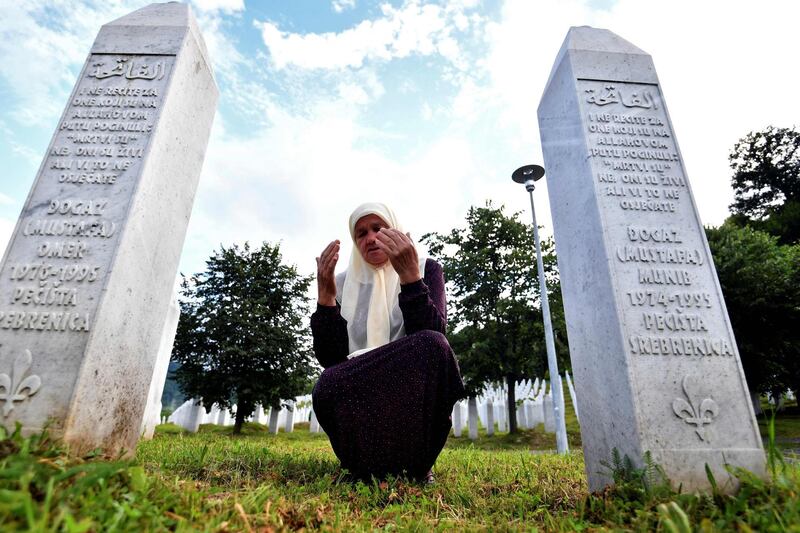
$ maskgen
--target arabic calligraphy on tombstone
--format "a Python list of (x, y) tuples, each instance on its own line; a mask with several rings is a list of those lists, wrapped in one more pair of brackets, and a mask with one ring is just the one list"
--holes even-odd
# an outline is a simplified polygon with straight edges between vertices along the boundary
[(733, 343), (723, 323), (714, 324), (707, 311), (719, 305), (709, 288), (713, 283), (708, 254), (702, 236), (688, 229), (685, 223), (695, 209), (686, 191), (686, 180), (668, 120), (659, 103), (658, 87), (629, 83), (605, 84), (601, 82), (580, 80), (586, 98), (583, 108), (590, 159), (595, 162), (596, 178), (604, 208), (617, 223), (614, 253), (621, 284), (628, 287), (623, 300), (629, 324), (634, 325), (628, 339), (629, 351), (635, 355), (723, 356), (733, 357)]
[[(119, 222), (125, 216), (151, 132), (156, 121), (163, 92), (165, 76), (172, 60), (164, 57), (111, 57), (103, 55), (97, 57), (80, 81), (59, 125), (30, 202), (8, 254), (0, 295), (0, 329), (21, 332), (45, 332), (52, 335), (89, 332), (101, 288), (98, 282), (107, 273), (118, 236)], [(65, 373), (76, 372), (77, 368), (71, 366)], [(38, 336), (30, 341), (41, 343), (42, 338)], [(103, 69), (110, 62), (115, 65), (112, 69)], [(81, 343), (80, 338), (69, 342)]]

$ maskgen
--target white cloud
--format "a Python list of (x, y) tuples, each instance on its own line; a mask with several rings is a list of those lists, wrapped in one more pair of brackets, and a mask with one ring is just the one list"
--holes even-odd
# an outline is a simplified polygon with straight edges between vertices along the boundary
[[(414, 236), (430, 231), (445, 231), (462, 223), (467, 208), (489, 198), (529, 217), (528, 195), (508, 177), (521, 164), (541, 161), (536, 110), (548, 73), (570, 25), (605, 26), (653, 55), (703, 220), (714, 225), (723, 221), (731, 198), (727, 152), (738, 137), (763, 126), (800, 124), (800, 108), (794, 104), (798, 75), (794, 65), (793, 24), (800, 19), (800, 3), (767, 1), (761, 3), (622, 0), (602, 10), (593, 10), (582, 0), (505, 0), (493, 22), (470, 9), (475, 0), (438, 6), (409, 1), (399, 7), (384, 6), (377, 16), (338, 33), (293, 33), (271, 21), (257, 24), (270, 56), (247, 53), (232, 31), (225, 7), (235, 11), (238, 3), (205, 4), (209, 10), (198, 9), (198, 18), (224, 91), (209, 146), (182, 261), (186, 273), (200, 270), (212, 249), (235, 242), (282, 241), (286, 258), (311, 273), (316, 253), (333, 237), (347, 241), (346, 218), (352, 208), (363, 200), (382, 200), (393, 206)], [(41, 22), (44, 3), (3, 3), (0, 8), (0, 77), (20, 103), (18, 116), (31, 120), (58, 114), (99, 25), (134, 8), (117, 3), (102, 11), (49, 7), (66, 21), (53, 30)], [(390, 79), (391, 60), (412, 56), (424, 57), (431, 70)], [(545, 182), (535, 194), (539, 222), (550, 226)], [(376, 117), (386, 104), (382, 95), (408, 106), (391, 117)], [(438, 95), (428, 82), (439, 75), (459, 90)], [(232, 130), (231, 107), (247, 116), (247, 130)], [(14, 225), (0, 218), (0, 241)], [(425, 142), (413, 145), (406, 131), (418, 132)]]
[(430, 105), (426, 102), (424, 102), (422, 107), (421, 114), (422, 118), (427, 121), (431, 119), (433, 116), (433, 111)]
[[(274, 106), (271, 123), (244, 140), (233, 135), (218, 139), (209, 146), (210, 179), (202, 187), (194, 220), (222, 242), (244, 238), (282, 240), (287, 257), (310, 272), (315, 254), (332, 238), (347, 240), (345, 221), (350, 209), (363, 200), (382, 200), (394, 206), (414, 235), (430, 231), (445, 231), (461, 223), (468, 207), (491, 199), (529, 217), (527, 193), (509, 180), (511, 171), (522, 163), (541, 162), (536, 109), (552, 64), (569, 27), (584, 24), (610, 28), (654, 55), (704, 222), (717, 224), (726, 216), (729, 199), (727, 150), (750, 126), (739, 125), (742, 114), (783, 123), (798, 112), (787, 113), (791, 80), (788, 68), (781, 78), (787, 85), (767, 90), (775, 102), (743, 107), (736, 77), (742, 72), (737, 60), (753, 56), (745, 50), (756, 41), (737, 42), (749, 12), (738, 6), (732, 27), (717, 31), (712, 56), (697, 56), (707, 47), (708, 21), (713, 19), (712, 7), (706, 12), (687, 2), (671, 2), (663, 31), (649, 30), (656, 2), (622, 2), (605, 11), (594, 11), (578, 0), (535, 2), (506, 0), (497, 19), (488, 25), (483, 18), (465, 14), (474, 32), (467, 35), (456, 33), (457, 25), (466, 23), (442, 8), (409, 3), (399, 8), (384, 7), (383, 16), (338, 33), (306, 34), (284, 32), (271, 22), (260, 25), (277, 76), (292, 76), (290, 66), (313, 71), (333, 82), (334, 92), (317, 91), (312, 76), (297, 85), (307, 101), (302, 115), (290, 111), (286, 104)], [(364, 72), (379, 88), (386, 82), (370, 64), (414, 55), (439, 55), (452, 65), (458, 58), (467, 59), (456, 95), (442, 102), (425, 98), (414, 108), (419, 128), (440, 128), (429, 131), (430, 143), (402, 157), (391, 128), (372, 129), (368, 107), (376, 98), (353, 73)], [(237, 214), (225, 221), (211, 213), (232, 179), (237, 183)], [(538, 218), (551, 231), (545, 182), (534, 193)], [(417, 93), (418, 78), (412, 77), (393, 89), (406, 96)], [(460, 52), (470, 45), (485, 50), (476, 60)], [(759, 111), (769, 107), (784, 112), (780, 119), (769, 119)], [(786, 55), (777, 53), (767, 63), (775, 70)], [(766, 66), (747, 64), (769, 80)], [(685, 27), (679, 44), (671, 29)], [(702, 20), (687, 24), (692, 12)], [(281, 200), (263, 204), (265, 197)], [(241, 201), (243, 189), (249, 198)]]
[(349, 9), (354, 9), (356, 6), (356, 0), (333, 0), (332, 5), (332, 9), (337, 13), (341, 13)]
[(192, 4), (200, 11), (210, 12), (221, 11), (228, 13), (238, 12), (244, 10), (244, 0), (192, 0)]
[(5, 217), (0, 217), (0, 258), (4, 257), (5, 251), (7, 246), (14, 229), (16, 221)]
[[(19, 124), (36, 126), (52, 123), (59, 115), (100, 26), (148, 4), (143, 0), (123, 0), (85, 4), (39, 0), (24, 2), (0, 2), (0, 78), (0, 82), (7, 86), (9, 92), (16, 100), (12, 116)], [(232, 73), (234, 67), (246, 61), (223, 31), (220, 12), (231, 13), (244, 8), (243, 0), (197, 0), (193, 3), (198, 7), (196, 14), (217, 73)]]
[(245, 137), (225, 132), (223, 123), (215, 125), (189, 229), (183, 263), (186, 272), (202, 268), (202, 262), (219, 243), (281, 241), (285, 258), (309, 273), (314, 269), (314, 258), (329, 240), (338, 238), (345, 244), (340, 269), (345, 268), (350, 247), (346, 226), (347, 214), (363, 201), (383, 201), (395, 208), (407, 229), (416, 238), (431, 230), (445, 231), (463, 218), (468, 206), (465, 195), (484, 179), (484, 167), (469, 156), (476, 149), (464, 135), (445, 135), (404, 162), (370, 142), (386, 133), (364, 127), (351, 102), (341, 100), (334, 102), (318, 102), (306, 117), (278, 109), (271, 124), (251, 132)]
[(235, 76), (238, 68), (249, 62), (236, 47), (235, 43), (229, 38), (224, 29), (224, 23), (218, 12), (213, 11), (206, 13), (198, 13), (196, 18), (209, 54), (216, 75)]
[(382, 17), (372, 20), (364, 20), (354, 27), (338, 33), (303, 34), (283, 31), (275, 24), (268, 21), (255, 23), (262, 33), (262, 38), (269, 51), (272, 64), (278, 70), (291, 66), (307, 69), (329, 69), (358, 68), (370, 61), (386, 61), (397, 58), (403, 58), (415, 54), (426, 56), (438, 53), (455, 64), (461, 56), (457, 41), (452, 38), (452, 31), (456, 26), (453, 19), (463, 17), (463, 11), (443, 8), (437, 5), (423, 4), (413, 0), (396, 9), (389, 4), (381, 5)]
[[(795, 103), (800, 71), (790, 66), (795, 63), (797, 47), (795, 22), (800, 19), (800, 4), (796, 2), (768, 1), (755, 5), (749, 2), (692, 2), (685, 0), (670, 3), (668, 8), (658, 10), (659, 24), (641, 24), (653, 17), (653, 4), (622, 0), (609, 13), (599, 13), (596, 25), (612, 29), (653, 56), (696, 201), (704, 223), (717, 225), (728, 215), (727, 207), (733, 199), (727, 155), (735, 142), (751, 130), (761, 129), (770, 124), (789, 126), (800, 123), (800, 107)], [(680, 38), (675, 38), (674, 28), (680, 28)], [(715, 23), (722, 12), (725, 22)]]
[(12, 115), (20, 123), (26, 125), (40, 125), (57, 117), (62, 108), (65, 94), (73, 85), (76, 72), (83, 62), (100, 25), (131, 10), (119, 3), (95, 9), (58, 3), (40, 1), (26, 2), (0, 2), (0, 66), (0, 78), (16, 101)]
[[(800, 107), (793, 104), (800, 73), (789, 66), (794, 60), (793, 22), (800, 19), (800, 3), (773, 1), (762, 3), (710, 1), (700, 3), (683, 0), (669, 2), (622, 0), (601, 10), (594, 10), (581, 0), (549, 0), (543, 1), (505, 0), (499, 19), (486, 26), (486, 61), (473, 63), (472, 68), (488, 74), (488, 83), (477, 75), (466, 81), (452, 103), (452, 115), (479, 135), (488, 130), (485, 146), (502, 151), (511, 171), (516, 164), (542, 161), (536, 109), (555, 57), (570, 26), (588, 25), (610, 29), (653, 56), (703, 223), (717, 225), (727, 216), (732, 196), (727, 156), (735, 141), (749, 131), (772, 124), (789, 126), (800, 123)], [(540, 221), (550, 227), (549, 208), (544, 189), (535, 193)], [(724, 23), (718, 17), (725, 12)], [(481, 150), (489, 158), (488, 149)]]

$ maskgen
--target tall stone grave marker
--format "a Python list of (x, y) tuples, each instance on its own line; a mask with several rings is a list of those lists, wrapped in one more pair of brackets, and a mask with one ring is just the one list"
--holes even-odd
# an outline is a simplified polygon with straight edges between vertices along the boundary
[[(590, 488), (596, 491), (612, 481), (600, 462), (609, 460), (614, 448), (638, 462), (648, 450), (674, 483), (688, 490), (707, 488), (709, 483), (704, 467), (707, 463), (719, 483), (730, 490), (735, 486), (724, 465), (744, 467), (759, 474), (764, 471), (764, 453), (735, 342), (711, 256), (651, 57), (610, 31), (585, 27), (571, 28), (553, 67), (538, 112), (574, 375), (580, 403), (582, 439)], [(710, 88), (698, 88), (698, 97), (705, 98)]]
[(188, 6), (178, 3), (153, 4), (101, 27), (44, 158), (0, 267), (0, 398), (3, 426), (13, 428), (18, 421), (27, 433), (48, 426), (52, 434), (62, 437), (76, 453), (100, 447), (110, 452), (133, 451), (139, 437), (149, 388), (218, 95), (204, 43)]

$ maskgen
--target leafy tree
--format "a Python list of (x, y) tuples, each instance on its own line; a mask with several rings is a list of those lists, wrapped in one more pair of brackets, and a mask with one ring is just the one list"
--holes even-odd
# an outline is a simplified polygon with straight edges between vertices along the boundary
[[(508, 401), (510, 432), (516, 431), (514, 382), (527, 376), (542, 375), (547, 367), (541, 310), (533, 305), (538, 302), (539, 289), (531, 227), (519, 221), (519, 212), (507, 217), (502, 206), (496, 208), (488, 201), (485, 207), (471, 207), (466, 216), (467, 228), (457, 228), (446, 234), (430, 233), (422, 237), (432, 256), (442, 264), (450, 295), (450, 340), (458, 356), (468, 395), (475, 396), (488, 381), (505, 381), (508, 385)], [(542, 244), (550, 291), (558, 293), (556, 265), (551, 240)], [(551, 299), (555, 328), (564, 326), (563, 314), (559, 295)], [(562, 329), (558, 345), (563, 365), (566, 361), (568, 352), (560, 341), (567, 338)]]
[(741, 228), (729, 221), (718, 228), (705, 228), (750, 390), (759, 393), (769, 392), (780, 393), (790, 388), (800, 393), (800, 289), (800, 245), (780, 245), (775, 237), (748, 227)]
[(750, 133), (736, 143), (729, 157), (731, 167), (734, 172), (732, 179), (735, 199), (730, 207), (734, 220), (740, 225), (749, 225), (780, 237), (782, 243), (792, 243), (800, 239), (800, 133), (793, 128), (778, 128), (771, 126), (762, 131)]
[(295, 266), (283, 265), (279, 246), (266, 243), (253, 251), (247, 242), (241, 248), (236, 245), (213, 253), (207, 262), (206, 271), (183, 280), (182, 289), (181, 314), (172, 357), (180, 364), (175, 377), (183, 393), (188, 397), (201, 399), (207, 410), (215, 403), (226, 409), (236, 405), (234, 433), (240, 433), (244, 418), (252, 415), (257, 405), (278, 408), (282, 400), (296, 396), (306, 388), (312, 369), (309, 336), (303, 319), (309, 314), (307, 293), (311, 277), (299, 275)]

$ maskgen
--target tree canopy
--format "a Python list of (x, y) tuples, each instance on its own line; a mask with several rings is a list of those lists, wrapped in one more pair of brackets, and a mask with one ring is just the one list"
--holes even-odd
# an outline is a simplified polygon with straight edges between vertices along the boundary
[[(505, 215), (503, 206), (496, 208), (488, 201), (485, 207), (471, 207), (466, 215), (466, 228), (456, 228), (445, 234), (428, 233), (421, 240), (428, 245), (430, 254), (442, 264), (449, 292), (449, 337), (460, 364), (468, 394), (476, 396), (489, 381), (505, 381), (508, 385), (510, 431), (516, 431), (514, 385), (515, 380), (543, 374), (547, 368), (542, 317), (539, 303), (539, 289), (533, 240), (530, 226), (519, 221), (519, 213)], [(543, 243), (543, 255), (550, 291), (554, 328), (559, 332), (557, 346), (562, 365), (568, 362), (568, 351), (564, 343), (566, 337), (552, 240)]]
[(279, 407), (282, 400), (290, 399), (303, 392), (313, 370), (309, 335), (305, 320), (308, 313), (308, 289), (311, 277), (298, 274), (296, 267), (283, 264), (279, 246), (266, 243), (253, 250), (247, 242), (241, 247), (235, 245), (215, 251), (207, 261), (205, 271), (182, 281), (181, 315), (172, 356), (181, 366), (175, 371), (175, 377), (183, 393), (188, 397), (201, 399), (207, 410), (215, 403), (226, 409), (236, 405), (234, 433), (238, 433), (245, 418), (251, 415), (259, 404), (265, 407)]
[(761, 393), (770, 392), (778, 394), (790, 388), (800, 393), (800, 294), (800, 245), (779, 245), (776, 237), (749, 227), (742, 228), (729, 221), (718, 228), (705, 229), (750, 390)]
[(733, 171), (732, 182), (735, 198), (730, 207), (734, 220), (740, 225), (749, 225), (777, 236), (782, 243), (792, 243), (800, 240), (800, 133), (793, 128), (781, 128), (770, 126), (763, 131), (751, 132), (736, 143), (729, 157), (731, 167)]

